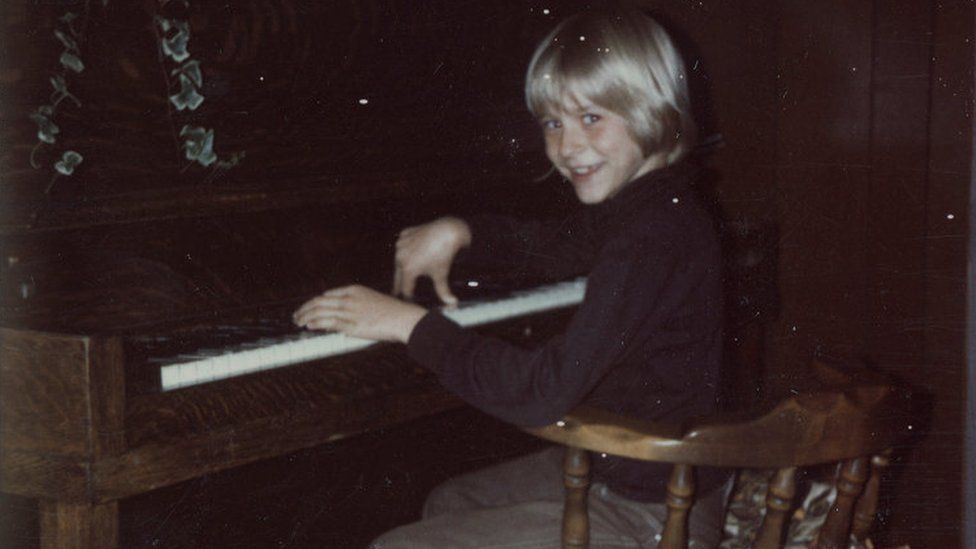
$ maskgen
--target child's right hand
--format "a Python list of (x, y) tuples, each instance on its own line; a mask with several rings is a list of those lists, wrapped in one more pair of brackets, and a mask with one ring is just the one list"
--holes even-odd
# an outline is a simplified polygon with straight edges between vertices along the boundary
[(471, 243), (471, 233), (468, 224), (460, 218), (452, 217), (442, 217), (426, 224), (410, 227), (401, 231), (396, 244), (393, 294), (412, 299), (417, 279), (422, 276), (430, 276), (435, 292), (442, 302), (450, 306), (456, 305), (458, 300), (451, 291), (448, 282), (448, 277), (453, 260), (459, 250)]

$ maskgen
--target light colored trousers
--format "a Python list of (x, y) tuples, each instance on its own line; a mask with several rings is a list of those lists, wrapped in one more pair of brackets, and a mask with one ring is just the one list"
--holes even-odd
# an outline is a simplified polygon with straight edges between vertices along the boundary
[[(373, 542), (370, 549), (421, 549), (488, 548), (559, 549), (564, 496), (562, 462), (565, 449), (560, 446), (549, 449), (449, 480), (433, 490), (425, 504), (422, 520), (390, 531)], [(594, 483), (589, 490), (590, 548), (656, 548), (666, 515), (666, 506), (662, 503), (641, 503), (619, 496), (600, 483)], [(721, 538), (725, 506), (732, 481), (727, 486), (713, 491), (692, 507), (689, 519), (690, 548), (716, 548)]]

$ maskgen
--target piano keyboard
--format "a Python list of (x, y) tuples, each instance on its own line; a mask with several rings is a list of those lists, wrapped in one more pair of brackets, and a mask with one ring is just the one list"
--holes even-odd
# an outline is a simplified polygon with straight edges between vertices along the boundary
[[(307, 331), (272, 340), (263, 340), (226, 350), (216, 349), (154, 361), (162, 364), (160, 368), (161, 390), (168, 391), (276, 368), (358, 351), (377, 343), (376, 341), (349, 337), (342, 334)], [(441, 310), (444, 315), (464, 327), (476, 326), (575, 305), (582, 301), (586, 285), (585, 278), (541, 287), (513, 294), (509, 297), (493, 301), (462, 303), (458, 308)]]

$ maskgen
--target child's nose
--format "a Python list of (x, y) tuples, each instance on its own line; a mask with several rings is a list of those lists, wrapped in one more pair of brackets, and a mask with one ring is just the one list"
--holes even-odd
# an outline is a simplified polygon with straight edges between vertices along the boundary
[(582, 131), (578, 129), (570, 127), (565, 127), (562, 132), (559, 151), (563, 158), (570, 158), (580, 151), (584, 145), (584, 141)]

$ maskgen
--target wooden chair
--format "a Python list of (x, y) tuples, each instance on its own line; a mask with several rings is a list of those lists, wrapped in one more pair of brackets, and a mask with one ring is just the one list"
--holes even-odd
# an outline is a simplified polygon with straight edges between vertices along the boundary
[(562, 532), (563, 548), (587, 548), (589, 532), (586, 498), (589, 481), (589, 451), (607, 453), (642, 460), (675, 463), (668, 486), (666, 525), (659, 546), (667, 549), (687, 547), (687, 516), (694, 497), (693, 466), (700, 465), (739, 468), (777, 469), (766, 496), (766, 515), (753, 547), (762, 548), (780, 547), (796, 489), (795, 474), (798, 467), (841, 462), (836, 484), (837, 496), (813, 546), (819, 548), (847, 548), (850, 534), (863, 540), (875, 518), (881, 469), (887, 464), (886, 451), (910, 429), (904, 407), (905, 395), (882, 378), (862, 370), (840, 369), (818, 362), (811, 368), (812, 377), (805, 388), (769, 408), (681, 425), (641, 421), (590, 408), (580, 408), (554, 425), (525, 429), (536, 436), (568, 446), (564, 466), (566, 493)]

